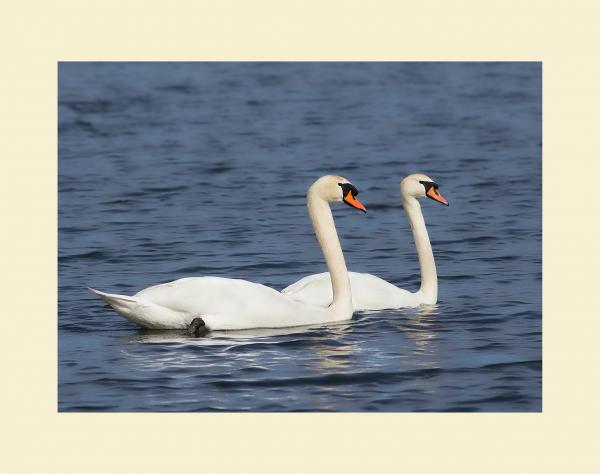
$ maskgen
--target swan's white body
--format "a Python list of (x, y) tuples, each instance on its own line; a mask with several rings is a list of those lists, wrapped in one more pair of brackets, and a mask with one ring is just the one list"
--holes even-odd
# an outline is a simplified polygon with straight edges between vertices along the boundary
[(214, 277), (202, 277), (186, 278), (147, 288), (132, 296), (110, 294), (91, 289), (123, 317), (146, 328), (165, 329), (187, 328), (195, 317), (201, 317), (209, 330), (231, 330), (257, 328), (276, 328), (319, 324), (350, 319), (353, 313), (349, 279), (343, 255), (335, 227), (329, 203), (354, 198), (342, 194), (341, 184), (352, 185), (342, 177), (325, 176), (316, 181), (309, 190), (307, 196), (308, 211), (317, 237), (326, 259), (329, 271), (333, 277), (331, 281), (333, 298), (327, 308), (294, 300), (269, 287), (243, 280)]
[[(354, 311), (364, 311), (406, 307), (415, 307), (424, 303), (425, 299), (420, 290), (414, 293), (400, 288), (372, 274), (351, 272), (349, 274), (352, 291), (352, 298)], [(332, 293), (329, 272), (318, 274), (310, 275), (303, 278), (282, 290), (283, 294), (294, 300), (325, 307), (332, 302)]]
[[(414, 307), (424, 304), (436, 304), (438, 291), (437, 275), (433, 253), (418, 199), (426, 195), (447, 205), (447, 201), (436, 191), (430, 196), (421, 182), (434, 182), (423, 174), (414, 174), (405, 178), (400, 185), (400, 189), (403, 205), (408, 217), (412, 229), (419, 260), (422, 278), (420, 290), (413, 292), (407, 291), (371, 274), (350, 272), (350, 278), (354, 311), (380, 310), (407, 307)], [(305, 277), (284, 289), (282, 293), (295, 301), (322, 306), (326, 306), (332, 302), (331, 282), (328, 272)]]
[(215, 277), (190, 277), (144, 289), (132, 297), (104, 293), (93, 289), (123, 317), (146, 328), (163, 329), (172, 329), (187, 328), (194, 317), (200, 316), (209, 329), (229, 330), (255, 328), (276, 328), (315, 324), (351, 318), (352, 314), (332, 312), (323, 307), (316, 307), (287, 298), (277, 291), (266, 286), (244, 280)]

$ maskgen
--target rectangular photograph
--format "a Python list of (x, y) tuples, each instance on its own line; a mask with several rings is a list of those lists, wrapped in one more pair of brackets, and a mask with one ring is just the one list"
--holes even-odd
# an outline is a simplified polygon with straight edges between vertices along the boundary
[(58, 412), (542, 412), (542, 66), (541, 62), (59, 62), (58, 71)]

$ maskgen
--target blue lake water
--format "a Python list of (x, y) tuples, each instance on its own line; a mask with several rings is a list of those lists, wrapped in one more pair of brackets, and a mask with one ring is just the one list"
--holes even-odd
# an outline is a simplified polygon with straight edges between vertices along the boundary
[[(72, 411), (540, 411), (542, 379), (541, 333), (541, 63), (60, 63), (59, 68), (59, 167), (58, 410)], [(353, 321), (311, 328), (213, 333), (194, 340), (177, 331), (147, 331), (123, 319), (85, 287), (130, 295), (148, 286), (188, 276), (214, 275), (247, 279), (281, 289), (305, 275), (326, 271), (306, 210), (305, 195), (308, 186), (322, 174), (339, 174), (353, 181), (369, 211), (365, 216), (344, 205), (333, 210), (349, 270), (373, 273), (401, 287), (416, 291), (421, 279), (411, 231), (400, 201), (398, 184), (405, 175), (421, 171), (438, 182), (450, 208), (428, 200), (422, 204), (440, 276), (438, 306), (355, 314)]]

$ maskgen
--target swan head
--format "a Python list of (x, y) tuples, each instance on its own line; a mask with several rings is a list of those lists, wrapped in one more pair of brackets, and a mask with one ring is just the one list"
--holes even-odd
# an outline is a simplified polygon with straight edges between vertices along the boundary
[(400, 184), (400, 190), (403, 197), (412, 197), (418, 199), (426, 197), (448, 206), (449, 204), (446, 198), (441, 195), (438, 190), (439, 186), (429, 177), (423, 174), (411, 174), (402, 180)]
[(309, 194), (315, 194), (327, 202), (343, 202), (350, 206), (358, 209), (366, 213), (366, 207), (355, 197), (360, 193), (350, 181), (340, 176), (328, 175), (320, 178), (312, 184), (309, 190)]

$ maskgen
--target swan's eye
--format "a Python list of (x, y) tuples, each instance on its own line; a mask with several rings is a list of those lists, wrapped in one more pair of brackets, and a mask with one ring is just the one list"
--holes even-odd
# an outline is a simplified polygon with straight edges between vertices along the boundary
[(425, 181), (419, 181), (424, 187), (426, 191), (427, 192), (431, 186), (431, 182)]
[(436, 191), (439, 187), (440, 186), (436, 183), (432, 181), (419, 181), (425, 188), (426, 193), (432, 188)]
[(338, 183), (338, 184), (342, 189), (343, 196), (347, 196), (349, 191), (353, 197), (358, 196), (359, 192), (356, 187), (349, 183)]

